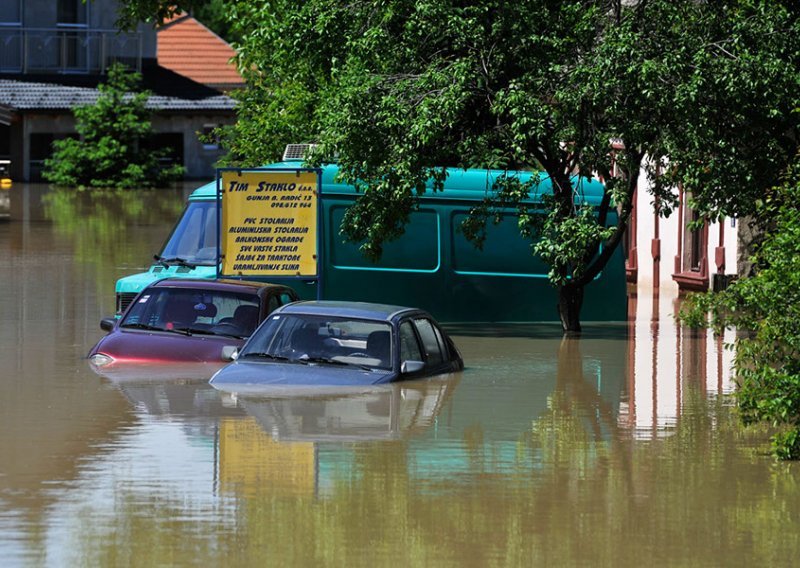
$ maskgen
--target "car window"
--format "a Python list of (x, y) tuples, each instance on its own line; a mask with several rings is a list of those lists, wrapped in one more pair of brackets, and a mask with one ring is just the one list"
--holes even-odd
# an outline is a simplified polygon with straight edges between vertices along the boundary
[(352, 365), (362, 368), (391, 369), (393, 364), (393, 346), (391, 326), (386, 321), (361, 319), (313, 314), (287, 314), (278, 312), (268, 317), (241, 352), (240, 359), (269, 357), (292, 361), (321, 361), (335, 364)]
[(268, 300), (267, 311), (268, 314), (272, 312), (281, 305), (280, 298), (276, 295), (271, 295)]
[(143, 324), (157, 329), (170, 330), (188, 328), (210, 332), (241, 336), (250, 335), (258, 322), (259, 298), (254, 294), (212, 290), (173, 288), (152, 288), (142, 294), (132, 306), (121, 322), (121, 327), (135, 327)]
[(264, 325), (259, 329), (259, 333), (255, 333), (243, 350), (242, 355), (252, 352), (261, 353), (268, 353), (280, 356), (284, 356), (292, 350), (291, 338), (303, 325), (303, 321), (297, 318), (285, 317), (278, 315), (273, 315), (266, 319)]
[(403, 321), (399, 327), (400, 347), (400, 354), (401, 362), (410, 360), (415, 361), (424, 361), (417, 338), (412, 325), (410, 321)]
[(425, 352), (428, 365), (439, 365), (443, 360), (442, 347), (440, 343), (435, 329), (430, 320), (423, 318), (419, 318), (414, 320), (416, 326), (422, 341), (423, 348)]
[(281, 305), (283, 305), (296, 301), (296, 299), (292, 294), (288, 292), (283, 292), (280, 296)]
[(437, 338), (438, 343), (440, 347), (442, 354), (442, 360), (449, 360), (448, 347), (444, 339), (441, 331), (437, 325), (433, 324), (433, 328)]

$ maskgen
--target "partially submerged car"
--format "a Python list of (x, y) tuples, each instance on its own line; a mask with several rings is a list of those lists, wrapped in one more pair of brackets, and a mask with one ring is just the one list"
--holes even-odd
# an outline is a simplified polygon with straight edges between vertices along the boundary
[(369, 303), (326, 301), (295, 302), (275, 310), (250, 338), (232, 363), (219, 370), (209, 382), (217, 389), (242, 394), (263, 392), (265, 387), (272, 391), (283, 389), (299, 392), (305, 389), (317, 393), (325, 387), (331, 387), (333, 391), (449, 373), (463, 369), (463, 360), (454, 343), (428, 313), (419, 309)]
[(291, 288), (282, 285), (236, 280), (216, 280), (175, 278), (158, 281), (145, 288), (131, 304), (120, 319), (108, 318), (101, 321), (101, 328), (109, 332), (89, 352), (88, 357), (93, 366), (106, 370), (119, 364), (173, 362), (213, 362), (228, 361), (263, 320), (278, 307), (297, 300), (298, 296)]

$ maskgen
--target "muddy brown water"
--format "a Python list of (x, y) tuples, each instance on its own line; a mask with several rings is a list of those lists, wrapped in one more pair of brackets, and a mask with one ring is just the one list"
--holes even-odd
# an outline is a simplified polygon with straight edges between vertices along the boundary
[(145, 268), (166, 237), (191, 187), (152, 193), (130, 192), (110, 196), (51, 192), (44, 186), (14, 184), (3, 196), (10, 217), (0, 217), (0, 560), (3, 566), (231, 565), (352, 566), (643, 566), (793, 566), (800, 551), (800, 471), (795, 464), (777, 464), (769, 457), (766, 433), (740, 429), (731, 395), (729, 336), (720, 339), (676, 327), (672, 319), (678, 300), (667, 295), (632, 298), (630, 324), (588, 325), (583, 338), (565, 341), (552, 325), (451, 329), (468, 367), (457, 375), (329, 398), (246, 399), (222, 395), (205, 384), (214, 366), (139, 369), (118, 376), (98, 376), (87, 365), (84, 354), (101, 335), (98, 320), (114, 311), (114, 280)]

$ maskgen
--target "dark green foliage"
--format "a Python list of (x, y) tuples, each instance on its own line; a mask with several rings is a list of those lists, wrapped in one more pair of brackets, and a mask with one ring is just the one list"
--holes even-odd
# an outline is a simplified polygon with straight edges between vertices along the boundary
[(147, 150), (146, 142), (151, 133), (150, 112), (146, 105), (150, 92), (136, 90), (139, 80), (138, 74), (130, 72), (122, 65), (117, 64), (109, 68), (107, 81), (98, 87), (100, 94), (96, 104), (74, 108), (76, 128), (80, 138), (56, 140), (53, 144), (53, 156), (45, 161), (44, 178), (55, 185), (70, 187), (102, 187), (129, 188), (161, 186), (181, 177), (183, 173), (183, 166), (160, 167), (159, 161), (167, 152)]
[(690, 296), (681, 314), (682, 319), (691, 325), (708, 325), (718, 332), (727, 327), (743, 330), (744, 334), (736, 342), (735, 368), (739, 385), (737, 395), (744, 420), (749, 423), (767, 421), (780, 429), (772, 440), (776, 456), (786, 459), (800, 459), (800, 161), (793, 168), (784, 184), (769, 192), (758, 203), (757, 215), (769, 221), (764, 239), (759, 246), (754, 259), (756, 270), (755, 276), (735, 282), (722, 293)]
[(319, 119), (327, 93), (333, 88), (332, 75), (338, 63), (338, 54), (346, 53), (346, 39), (352, 23), (344, 18), (346, 10), (341, 12), (342, 19), (337, 19), (335, 12), (328, 13), (314, 2), (292, 2), (284, 0), (264, 0), (242, 1), (234, 0), (226, 4), (226, 13), (231, 26), (231, 36), (238, 39), (233, 43), (237, 51), (239, 69), (249, 88), (233, 94), (239, 101), (237, 108), (238, 120), (236, 124), (223, 130), (223, 140), (230, 153), (223, 161), (224, 166), (254, 166), (279, 159), (286, 143), (319, 142), (322, 125)]
[(153, 0), (128, 0), (120, 2), (117, 23), (118, 28), (132, 30), (141, 22), (151, 22), (157, 25), (162, 23), (178, 13), (190, 14), (215, 33), (228, 42), (233, 40), (231, 33), (231, 21), (227, 12), (233, 2), (229, 0), (187, 0), (175, 1)]
[(194, 6), (191, 13), (195, 18), (223, 39), (229, 43), (233, 42), (235, 38), (231, 33), (231, 26), (227, 16), (227, 0), (205, 0), (207, 1)]
[(129, 0), (120, 2), (116, 26), (124, 30), (132, 30), (141, 22), (154, 22), (159, 24), (168, 19), (176, 13), (187, 12), (197, 4), (202, 4), (205, 0), (180, 0), (176, 1), (166, 0)]

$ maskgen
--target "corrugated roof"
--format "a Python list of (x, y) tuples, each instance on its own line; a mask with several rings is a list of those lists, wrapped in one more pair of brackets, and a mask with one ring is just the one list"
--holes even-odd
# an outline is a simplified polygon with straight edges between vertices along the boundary
[(168, 21), (158, 30), (157, 58), (160, 65), (200, 83), (211, 86), (241, 86), (245, 83), (234, 65), (230, 62), (236, 53), (226, 42), (191, 16), (179, 15)]
[[(15, 110), (69, 110), (76, 106), (94, 104), (100, 94), (98, 89), (92, 86), (75, 86), (43, 81), (35, 81), (0, 78), (0, 106)], [(226, 111), (234, 110), (235, 101), (229, 97), (218, 92), (213, 92), (210, 96), (190, 98), (153, 93), (148, 100), (147, 107), (159, 111), (192, 111), (203, 110)]]

